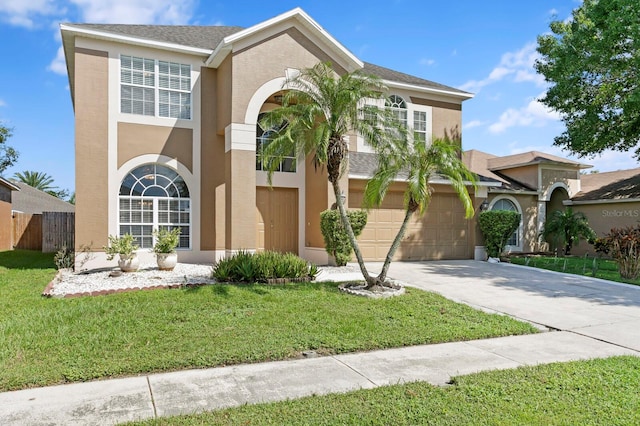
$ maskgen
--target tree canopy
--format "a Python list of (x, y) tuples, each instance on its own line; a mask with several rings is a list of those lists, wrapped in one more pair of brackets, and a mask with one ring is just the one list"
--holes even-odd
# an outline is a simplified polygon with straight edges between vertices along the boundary
[(550, 22), (551, 34), (539, 35), (537, 51), (542, 55), (535, 65), (536, 70), (551, 84), (541, 102), (560, 113), (567, 129), (555, 139), (555, 144), (582, 156), (598, 154), (607, 149), (611, 149), (625, 152), (635, 148), (635, 156), (640, 160), (640, 149), (638, 145), (640, 137), (640, 18), (640, 2), (636, 0), (584, 0), (581, 6), (574, 10), (570, 20)]
[(4, 126), (0, 124), (0, 176), (8, 168), (15, 164), (19, 155), (19, 153), (13, 148), (7, 145), (6, 146), (6, 141), (12, 136), (11, 129)]
[(38, 189), (58, 198), (63, 199), (67, 198), (69, 195), (69, 191), (65, 189), (60, 189), (56, 186), (53, 185), (54, 179), (49, 175), (47, 173), (34, 171), (25, 171), (23, 172), (17, 172), (14, 174), (14, 178), (34, 188)]

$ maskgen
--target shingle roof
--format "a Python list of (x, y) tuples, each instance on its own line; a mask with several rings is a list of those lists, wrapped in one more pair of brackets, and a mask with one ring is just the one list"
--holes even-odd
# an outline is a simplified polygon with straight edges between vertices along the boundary
[(44, 211), (49, 212), (75, 212), (75, 206), (51, 195), (45, 192), (39, 190), (21, 182), (12, 182), (21, 190), (14, 192), (12, 199), (12, 209), (21, 212), (33, 214), (40, 214)]
[(117, 24), (78, 24), (72, 23), (67, 25), (83, 29), (130, 36), (144, 39), (177, 44), (186, 46), (213, 50), (226, 37), (243, 29), (242, 27), (234, 26), (202, 26), (180, 25), (139, 25)]
[(463, 94), (471, 96), (472, 94), (455, 88), (438, 83), (400, 72), (391, 69), (365, 62), (363, 72), (374, 75), (385, 80), (408, 84), (440, 90)]
[(528, 191), (535, 190), (527, 186), (496, 171), (490, 170), (488, 167), (489, 162), (501, 158), (485, 152), (477, 150), (467, 150), (462, 153), (462, 159), (465, 165), (473, 172), (480, 177), (480, 180), (485, 179), (492, 181), (496, 181), (502, 184), (500, 189), (514, 191)]
[(489, 160), (487, 165), (490, 170), (498, 170), (522, 166), (525, 165), (543, 163), (558, 163), (578, 166), (581, 168), (587, 168), (591, 166), (584, 164), (572, 160), (537, 151), (531, 151), (523, 153), (506, 156), (496, 157)]
[(5, 179), (0, 176), (0, 185), (1, 185), (9, 189), (15, 191), (20, 189), (15, 185), (16, 184), (12, 182)]
[(572, 198), (572, 201), (618, 200), (640, 199), (640, 168), (626, 170), (588, 174), (581, 176), (581, 191)]
[[(238, 26), (201, 26), (179, 25), (139, 25), (117, 24), (85, 24), (69, 23), (64, 25), (76, 28), (134, 37), (147, 40), (157, 41), (204, 49), (214, 50), (223, 39), (244, 29)], [(471, 95), (470, 93), (448, 86), (428, 80), (369, 63), (364, 63), (363, 72), (377, 76), (385, 80), (408, 84), (465, 95)]]

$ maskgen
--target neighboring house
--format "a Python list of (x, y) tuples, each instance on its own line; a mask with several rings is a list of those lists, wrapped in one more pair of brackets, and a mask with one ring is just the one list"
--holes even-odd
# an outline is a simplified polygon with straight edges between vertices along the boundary
[[(287, 77), (321, 62), (329, 61), (338, 73), (360, 70), (381, 77), (390, 89), (387, 105), (427, 140), (461, 128), (462, 102), (473, 97), (467, 92), (361, 61), (299, 8), (248, 28), (221, 26), (181, 26), (74, 24), (60, 25), (75, 113), (76, 153), (76, 248), (90, 243), (96, 249), (106, 244), (108, 235), (133, 233), (146, 256), (153, 243), (152, 231), (161, 226), (182, 228), (179, 255), (180, 261), (209, 262), (235, 251), (269, 249), (293, 252), (321, 264), (327, 261), (318, 215), (335, 202), (325, 174), (303, 159), (288, 158), (273, 178), (273, 188), (268, 188), (266, 175), (255, 155), (263, 130), (257, 124), (261, 113), (279, 106)], [(463, 208), (447, 181), (435, 180), (433, 199), (425, 217), (414, 221), (396, 257), (402, 259), (472, 258), (476, 242), (475, 221), (465, 219)], [(360, 240), (366, 260), (382, 260), (402, 219), (402, 183), (398, 183), (388, 194), (381, 209), (371, 211), (369, 222)], [(350, 169), (342, 182), (349, 207), (358, 208), (361, 204), (364, 182), (373, 172), (369, 149), (357, 135), (350, 135)], [(482, 180), (478, 192), (472, 194), (476, 208), (481, 204), (494, 180)]]
[(581, 191), (581, 171), (592, 166), (544, 153), (535, 151), (506, 156), (497, 156), (476, 150), (470, 150), (463, 153), (463, 159), (468, 168), (478, 175), (492, 180), (499, 184), (489, 188), (483, 210), (511, 210), (521, 214), (520, 226), (508, 242), (506, 248), (507, 252), (532, 252), (547, 249), (546, 245), (540, 241), (538, 237), (548, 216), (555, 210), (564, 209), (563, 203), (575, 196)]
[(15, 181), (11, 182), (19, 188), (19, 192), (15, 193), (13, 197), (12, 211), (31, 214), (41, 214), (44, 212), (75, 212), (75, 206), (61, 199), (21, 182)]
[(13, 248), (12, 243), (13, 226), (12, 217), (12, 205), (13, 193), (21, 190), (13, 183), (0, 177), (0, 251), (10, 250)]

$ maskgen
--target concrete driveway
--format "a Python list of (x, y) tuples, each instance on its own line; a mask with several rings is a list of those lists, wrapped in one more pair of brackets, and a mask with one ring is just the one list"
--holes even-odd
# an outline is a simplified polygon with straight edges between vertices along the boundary
[[(613, 283), (603, 280), (502, 263), (498, 264), (465, 260), (461, 261), (398, 262), (392, 263), (388, 276), (409, 285), (436, 292), (448, 298), (486, 310), (498, 312), (554, 329), (569, 331), (640, 352), (640, 286)], [(381, 264), (372, 262), (369, 266), (373, 272), (380, 270)]]

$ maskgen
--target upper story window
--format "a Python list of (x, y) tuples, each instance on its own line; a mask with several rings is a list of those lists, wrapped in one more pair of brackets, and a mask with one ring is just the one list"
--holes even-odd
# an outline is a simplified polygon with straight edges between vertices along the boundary
[(121, 112), (132, 114), (172, 118), (191, 119), (191, 65), (123, 55), (120, 59), (121, 95)]
[(399, 96), (395, 95), (391, 95), (386, 101), (386, 105), (399, 121), (402, 125), (407, 126), (407, 107), (405, 102), (403, 98)]
[[(256, 170), (267, 171), (266, 167), (262, 160), (262, 156), (263, 148), (267, 146), (270, 142), (270, 140), (274, 133), (277, 129), (272, 128), (270, 129), (265, 129), (260, 126), (260, 121), (264, 115), (263, 113), (258, 116), (258, 122), (256, 128)], [(284, 157), (275, 171), (278, 172), (285, 172), (296, 173), (296, 158), (293, 152), (289, 155)]]

